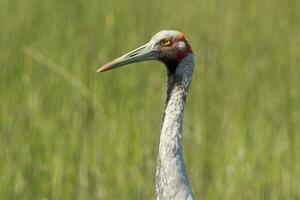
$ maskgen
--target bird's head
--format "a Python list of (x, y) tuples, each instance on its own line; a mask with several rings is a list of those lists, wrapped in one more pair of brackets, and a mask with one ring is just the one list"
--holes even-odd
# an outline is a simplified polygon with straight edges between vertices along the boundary
[(193, 52), (190, 46), (183, 33), (176, 31), (160, 31), (152, 37), (150, 41), (144, 45), (104, 65), (97, 70), (97, 72), (101, 72), (109, 70), (129, 64), (149, 60), (158, 60), (165, 63), (170, 73), (174, 73), (178, 64), (189, 54)]

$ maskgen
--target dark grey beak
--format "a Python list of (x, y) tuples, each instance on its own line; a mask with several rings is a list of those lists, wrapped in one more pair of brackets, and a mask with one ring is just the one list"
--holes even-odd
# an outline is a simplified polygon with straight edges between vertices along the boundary
[(102, 72), (106, 71), (129, 64), (143, 61), (150, 60), (156, 60), (160, 57), (159, 56), (158, 52), (154, 50), (155, 43), (151, 41), (150, 42), (116, 59), (104, 65), (97, 70), (97, 72)]

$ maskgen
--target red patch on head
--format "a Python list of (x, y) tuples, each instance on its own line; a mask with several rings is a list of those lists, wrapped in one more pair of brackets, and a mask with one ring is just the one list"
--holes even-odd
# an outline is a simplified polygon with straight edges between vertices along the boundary
[(177, 38), (177, 42), (178, 41), (184, 42), (186, 46), (186, 50), (182, 52), (178, 52), (177, 55), (177, 57), (178, 61), (179, 61), (185, 58), (189, 53), (193, 53), (191, 47), (185, 37), (183, 33), (180, 33)]

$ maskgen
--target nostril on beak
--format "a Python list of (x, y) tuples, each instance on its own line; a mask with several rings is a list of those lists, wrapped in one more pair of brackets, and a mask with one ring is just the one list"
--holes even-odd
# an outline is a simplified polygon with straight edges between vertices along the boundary
[(138, 52), (134, 53), (133, 53), (129, 55), (129, 57), (133, 57), (138, 54), (136, 53)]
[(128, 54), (128, 57), (133, 57), (137, 55), (140, 51), (146, 48), (146, 45), (143, 46), (133, 51)]

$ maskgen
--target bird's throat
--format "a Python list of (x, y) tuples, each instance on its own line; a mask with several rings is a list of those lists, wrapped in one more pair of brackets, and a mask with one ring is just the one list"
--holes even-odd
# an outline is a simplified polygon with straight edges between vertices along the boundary
[(169, 77), (175, 74), (177, 66), (178, 66), (178, 61), (167, 61), (169, 62), (165, 62), (165, 64), (167, 68), (168, 73), (168, 77)]

